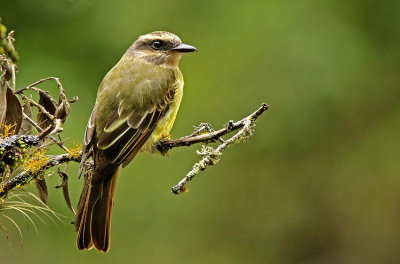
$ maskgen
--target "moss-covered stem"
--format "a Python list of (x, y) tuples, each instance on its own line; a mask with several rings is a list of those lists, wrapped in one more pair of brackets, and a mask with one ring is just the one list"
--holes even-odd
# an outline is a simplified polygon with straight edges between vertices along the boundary
[(17, 187), (23, 186), (31, 182), (31, 180), (36, 178), (39, 174), (44, 172), (53, 167), (64, 163), (73, 161), (80, 162), (81, 156), (72, 156), (67, 153), (59, 155), (49, 159), (47, 163), (38, 170), (33, 173), (30, 171), (24, 171), (13, 177), (3, 182), (0, 186), (0, 198), (4, 197), (13, 189)]

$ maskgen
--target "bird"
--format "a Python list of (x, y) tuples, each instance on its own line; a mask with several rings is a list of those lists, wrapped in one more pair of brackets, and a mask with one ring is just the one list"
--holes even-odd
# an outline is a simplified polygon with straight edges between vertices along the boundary
[(179, 37), (172, 33), (164, 31), (156, 31), (139, 37), (127, 50), (118, 62), (105, 76), (98, 89), (96, 101), (85, 131), (79, 177), (85, 169), (86, 161), (91, 157), (93, 161), (93, 169), (86, 173), (83, 189), (78, 204), (74, 223), (77, 233), (77, 246), (79, 250), (94, 248), (105, 253), (109, 250), (112, 209), (114, 202), (114, 196), (119, 167), (124, 167), (140, 152), (146, 151), (156, 153), (160, 139), (169, 138), (182, 98), (184, 82), (182, 73), (179, 68), (179, 63), (183, 54), (198, 51), (195, 47), (183, 43)]

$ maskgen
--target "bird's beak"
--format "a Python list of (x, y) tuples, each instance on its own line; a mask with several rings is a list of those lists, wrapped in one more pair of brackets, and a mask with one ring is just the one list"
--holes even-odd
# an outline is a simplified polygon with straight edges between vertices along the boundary
[(196, 51), (198, 50), (194, 47), (190, 45), (186, 44), (184, 44), (182, 43), (175, 47), (170, 50), (175, 51), (182, 53), (198, 52)]

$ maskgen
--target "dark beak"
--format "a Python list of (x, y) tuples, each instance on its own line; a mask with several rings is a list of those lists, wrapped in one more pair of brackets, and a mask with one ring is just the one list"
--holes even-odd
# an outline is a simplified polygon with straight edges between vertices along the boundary
[(196, 51), (198, 50), (194, 47), (190, 45), (184, 44), (182, 43), (175, 47), (170, 50), (175, 51), (182, 53), (198, 52)]

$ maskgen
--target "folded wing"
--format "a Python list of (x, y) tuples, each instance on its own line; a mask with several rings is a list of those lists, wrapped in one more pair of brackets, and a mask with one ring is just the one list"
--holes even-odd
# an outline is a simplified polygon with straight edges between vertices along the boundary
[(146, 111), (133, 111), (128, 112), (119, 110), (119, 107), (115, 109), (106, 124), (98, 139), (94, 140), (96, 127), (95, 128), (96, 105), (93, 111), (86, 130), (83, 151), (82, 166), (84, 161), (93, 153), (93, 143), (97, 146), (96, 151), (101, 151), (103, 159), (108, 163), (126, 166), (135, 156), (140, 150), (155, 128), (160, 119), (168, 112), (170, 103), (173, 101), (175, 90), (174, 84), (170, 87), (161, 103), (154, 105)]

